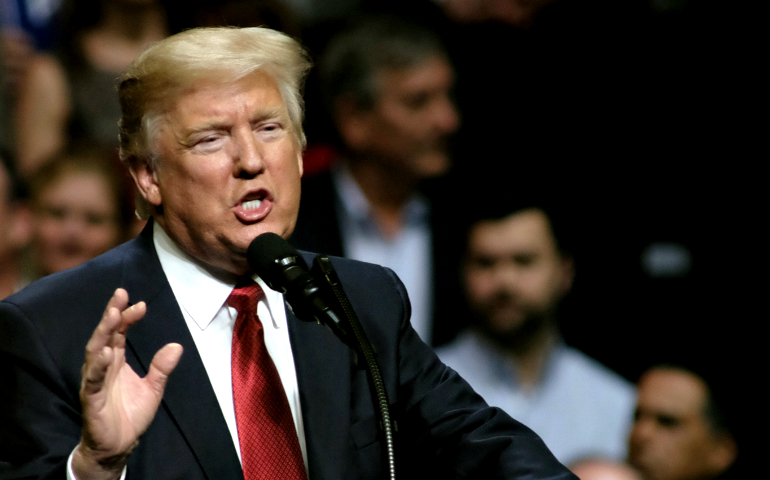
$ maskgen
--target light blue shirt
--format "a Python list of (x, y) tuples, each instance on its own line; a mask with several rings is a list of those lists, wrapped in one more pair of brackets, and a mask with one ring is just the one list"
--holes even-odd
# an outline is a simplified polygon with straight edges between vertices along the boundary
[(372, 215), (371, 208), (364, 194), (348, 170), (340, 166), (332, 170), (332, 177), (342, 204), (334, 206), (338, 214), (345, 257), (385, 266), (393, 270), (405, 285), (412, 307), (411, 324), (425, 343), (430, 343), (431, 338), (432, 298), (433, 294), (432, 285), (432, 245), (428, 202), (419, 195), (414, 195), (404, 207), (404, 226), (394, 238), (384, 238)]
[(550, 355), (541, 381), (532, 391), (523, 391), (517, 379), (517, 372), (500, 348), (475, 330), (466, 330), (452, 343), (436, 350), (440, 359), (460, 374), (490, 405), (499, 407), (539, 435), (561, 463), (568, 464), (585, 457), (602, 457), (621, 461), (626, 459), (627, 439), (632, 424), (637, 392), (631, 383), (584, 354), (563, 344), (559, 344)]

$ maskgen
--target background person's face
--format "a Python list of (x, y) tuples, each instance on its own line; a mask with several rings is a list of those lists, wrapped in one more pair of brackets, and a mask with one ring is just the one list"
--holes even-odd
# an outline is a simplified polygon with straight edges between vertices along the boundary
[(571, 286), (572, 272), (570, 262), (562, 257), (557, 248), (546, 216), (540, 210), (527, 209), (499, 220), (481, 221), (473, 226), (469, 235), (468, 250), (464, 268), (464, 279), (467, 298), (472, 308), (493, 334), (505, 336), (514, 335), (529, 322), (545, 319), (554, 312), (558, 302)]
[(44, 188), (35, 200), (35, 256), (39, 272), (45, 275), (76, 266), (114, 247), (120, 241), (120, 231), (118, 209), (115, 196), (108, 181), (97, 172), (69, 170)]
[(371, 110), (362, 115), (361, 119), (366, 125), (366, 134), (360, 146), (363, 152), (388, 164), (392, 168), (417, 179), (435, 176), (446, 172), (450, 165), (446, 142), (448, 137), (457, 130), (459, 123), (458, 115), (450, 96), (454, 81), (454, 73), (448, 62), (440, 57), (434, 57), (414, 68), (382, 71), (377, 78), (380, 94)]
[(719, 438), (711, 431), (704, 415), (704, 411), (707, 392), (705, 384), (698, 378), (687, 372), (670, 369), (655, 369), (644, 374), (639, 382), (639, 395), (633, 428), (629, 440), (629, 462), (642, 473), (645, 480), (692, 480), (714, 478), (722, 468)]
[(293, 231), (299, 206), (301, 169), (301, 150), (296, 143), (288, 113), (275, 80), (265, 73), (255, 72), (233, 83), (225, 84), (207, 83), (185, 93), (169, 106), (156, 147), (160, 157), (156, 173), (141, 169), (133, 172), (144, 197), (152, 204), (161, 207), (161, 214), (154, 216), (172, 239), (189, 254), (206, 265), (241, 275), (249, 270), (244, 253), (251, 241), (261, 233), (272, 232), (287, 237)]

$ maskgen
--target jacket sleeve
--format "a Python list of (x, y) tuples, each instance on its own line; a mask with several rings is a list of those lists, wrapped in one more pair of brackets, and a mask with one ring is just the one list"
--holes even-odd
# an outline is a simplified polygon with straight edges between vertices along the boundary
[(0, 382), (3, 392), (0, 396), (0, 479), (66, 479), (66, 466), (67, 458), (79, 441), (81, 428), (80, 407), (77, 388), (73, 391), (71, 381), (66, 380), (58, 363), (53, 359), (38, 328), (32, 324), (22, 310), (9, 302), (1, 302), (0, 307)]

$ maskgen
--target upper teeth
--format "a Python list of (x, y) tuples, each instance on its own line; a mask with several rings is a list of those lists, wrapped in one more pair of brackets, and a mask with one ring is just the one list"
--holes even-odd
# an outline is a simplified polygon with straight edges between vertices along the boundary
[(253, 200), (245, 202), (244, 201), (242, 205), (245, 210), (253, 210), (259, 208), (262, 202), (261, 200), (257, 199)]

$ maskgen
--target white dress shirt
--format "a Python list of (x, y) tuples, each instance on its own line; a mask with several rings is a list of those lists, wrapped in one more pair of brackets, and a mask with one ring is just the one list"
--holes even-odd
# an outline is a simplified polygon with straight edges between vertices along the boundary
[[(174, 243), (158, 224), (154, 223), (153, 240), (161, 265), (178, 303), (207, 373), (230, 432), (239, 460), (241, 456), (233, 400), (231, 368), (232, 335), (238, 311), (225, 303), (234, 286), (217, 279), (196, 263)], [(263, 280), (255, 275), (254, 279), (266, 293), (258, 303), (257, 313), (263, 325), (266, 347), (279, 373), (289, 404), (298, 436), (306, 471), (308, 467), (306, 446), (295, 366), (290, 342), (283, 294), (270, 289)], [(68, 470), (68, 480), (76, 480), (71, 467), (72, 455), (70, 455)], [(137, 302), (143, 299), (130, 299)]]
[(402, 227), (396, 236), (391, 238), (385, 237), (374, 219), (370, 204), (349, 170), (344, 165), (337, 165), (331, 173), (341, 204), (337, 209), (345, 257), (385, 266), (393, 270), (402, 281), (408, 293), (412, 309), (411, 324), (423, 341), (430, 344), (432, 335), (433, 267), (432, 236), (428, 201), (418, 194), (413, 195), (403, 208), (404, 220)]
[(475, 329), (467, 329), (453, 342), (435, 350), (440, 359), (460, 374), (490, 405), (499, 407), (515, 419), (528, 426), (540, 436), (557, 459), (565, 465), (585, 457), (597, 456), (621, 461), (625, 459), (628, 434), (631, 428), (636, 400), (636, 390), (631, 383), (584, 354), (560, 342), (550, 354), (542, 378), (533, 390), (525, 390), (522, 386), (516, 369), (505, 351)]

